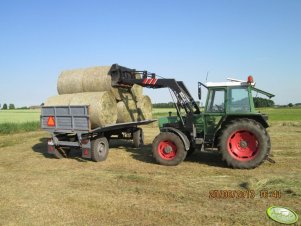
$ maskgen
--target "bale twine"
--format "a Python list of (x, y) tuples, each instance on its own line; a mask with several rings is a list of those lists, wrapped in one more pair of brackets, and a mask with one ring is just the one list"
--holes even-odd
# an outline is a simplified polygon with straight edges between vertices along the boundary
[(108, 75), (109, 69), (110, 71), (111, 66), (100, 66), (96, 67), (92, 67), (85, 69), (83, 73), (82, 82), (83, 92), (95, 92), (110, 91), (111, 87), (111, 76)]
[(59, 95), (50, 97), (45, 101), (44, 106), (62, 106), (66, 105), (65, 106), (70, 104), (70, 102), (73, 97), (73, 95), (71, 94), (62, 94), (64, 95)]
[(69, 94), (83, 92), (83, 87), (82, 83), (84, 74), (84, 69), (78, 69), (76, 70), (71, 70), (63, 71), (60, 75), (58, 79), (57, 86), (57, 90), (60, 95), (63, 94)]
[(111, 124), (115, 124), (117, 119), (117, 108), (115, 99), (112, 93), (108, 91), (104, 91), (106, 92), (90, 92), (73, 94), (73, 97), (70, 102), (70, 105), (89, 105), (89, 113), (90, 117), (91, 125), (92, 128), (101, 127), (105, 125)]
[(128, 98), (125, 98), (117, 103), (117, 123), (120, 123), (137, 121), (138, 117), (137, 106), (135, 100), (131, 99), (130, 98), (131, 95), (127, 95)]
[(149, 96), (142, 96), (140, 100), (137, 102), (138, 116), (139, 114), (138, 118), (141, 120), (152, 119), (152, 104), (151, 100)]

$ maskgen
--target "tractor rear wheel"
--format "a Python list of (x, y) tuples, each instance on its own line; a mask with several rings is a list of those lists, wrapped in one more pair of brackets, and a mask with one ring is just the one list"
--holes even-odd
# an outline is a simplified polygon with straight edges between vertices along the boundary
[(163, 165), (172, 166), (178, 165), (180, 163), (184, 160), (187, 154), (187, 152), (185, 149), (183, 142), (180, 137), (173, 133), (167, 132), (161, 132), (154, 140), (152, 145), (152, 149), (153, 155), (158, 163)]
[(225, 127), (221, 132), (219, 139), (218, 147), (222, 154), (223, 158), (227, 163), (230, 166), (234, 168), (247, 169), (254, 168), (260, 165), (267, 157), (270, 151), (271, 146), (270, 143), (270, 139), (265, 129), (261, 124), (254, 120), (250, 119), (238, 119), (232, 121), (228, 124)]

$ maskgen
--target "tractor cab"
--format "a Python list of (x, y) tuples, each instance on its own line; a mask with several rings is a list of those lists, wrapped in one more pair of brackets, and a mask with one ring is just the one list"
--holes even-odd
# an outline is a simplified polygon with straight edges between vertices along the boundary
[(254, 107), (252, 95), (251, 84), (250, 85), (242, 83), (234, 82), (227, 82), (223, 83), (207, 83), (208, 93), (205, 109), (205, 112), (210, 113), (247, 113), (254, 112)]
[(222, 82), (214, 83), (210, 82), (205, 85), (199, 82), (199, 97), (201, 97), (201, 85), (208, 89), (208, 94), (205, 109), (205, 113), (216, 113), (239, 114), (249, 114), (256, 113), (255, 109), (252, 94), (252, 90), (264, 94), (270, 98), (274, 96), (274, 95), (261, 90), (255, 88), (255, 83), (252, 76), (248, 76), (247, 82), (245, 81), (229, 78), (227, 82)]
[(241, 118), (251, 118), (255, 120), (260, 122), (265, 128), (268, 127), (267, 120), (267, 116), (263, 115), (259, 113), (255, 110), (253, 98), (252, 93), (254, 91), (265, 95), (270, 98), (275, 96), (262, 90), (255, 88), (255, 84), (254, 80), (252, 76), (248, 76), (247, 81), (245, 81), (229, 78), (227, 82), (216, 82), (218, 83), (209, 82), (205, 84), (199, 82), (199, 99), (201, 96), (201, 86), (205, 87), (208, 91), (205, 107), (203, 112), (200, 116), (196, 115), (194, 117), (197, 122), (203, 121), (203, 125), (198, 127), (198, 131), (199, 135), (202, 134), (205, 138), (206, 143), (211, 144), (209, 145), (216, 143), (216, 135), (219, 131), (223, 124), (224, 124), (231, 120)]

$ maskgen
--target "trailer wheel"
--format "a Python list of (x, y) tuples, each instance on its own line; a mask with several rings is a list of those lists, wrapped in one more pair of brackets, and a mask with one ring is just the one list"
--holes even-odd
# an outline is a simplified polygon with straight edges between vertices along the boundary
[(218, 147), (222, 154), (223, 158), (227, 163), (230, 166), (234, 168), (247, 169), (254, 168), (260, 165), (267, 157), (270, 151), (270, 139), (265, 129), (261, 124), (254, 120), (248, 119), (238, 119), (230, 122), (223, 130), (219, 139)]
[(102, 161), (106, 160), (106, 159), (108, 155), (109, 150), (109, 146), (108, 141), (106, 137), (102, 137), (91, 141), (92, 150), (91, 155), (91, 159), (96, 162)]
[(180, 163), (184, 160), (187, 154), (183, 142), (180, 137), (173, 133), (167, 132), (161, 132), (154, 140), (152, 145), (152, 149), (153, 155), (158, 163), (163, 165), (172, 166), (178, 165)]
[(138, 148), (144, 145), (144, 133), (142, 129), (141, 128), (137, 128), (139, 129), (134, 132), (133, 133), (133, 144), (134, 148)]

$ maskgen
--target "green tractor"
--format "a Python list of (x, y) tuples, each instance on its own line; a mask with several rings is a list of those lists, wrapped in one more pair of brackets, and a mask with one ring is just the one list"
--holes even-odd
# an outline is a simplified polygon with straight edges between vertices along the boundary
[[(205, 87), (208, 91), (205, 107), (202, 113), (197, 104), (182, 81), (176, 81), (175, 79), (157, 78), (155, 74), (144, 71), (139, 72), (135, 70), (113, 65), (111, 72), (113, 85), (131, 86), (135, 84), (150, 88), (169, 88), (175, 100), (175, 107), (177, 111), (177, 115), (173, 116), (169, 112), (169, 116), (160, 118), (159, 123), (160, 132), (153, 141), (152, 146), (153, 155), (159, 164), (171, 166), (177, 165), (183, 161), (187, 155), (192, 154), (195, 150), (206, 149), (216, 149), (220, 151), (223, 159), (230, 167), (244, 169), (254, 168), (260, 165), (264, 160), (269, 159), (271, 148), (270, 138), (266, 130), (269, 126), (267, 121), (268, 119), (267, 115), (258, 113), (255, 109), (252, 94), (253, 91), (266, 95), (271, 99), (274, 95), (256, 88), (252, 76), (248, 77), (247, 81), (232, 79), (226, 82), (205, 84), (198, 82), (198, 89), (199, 99), (201, 99), (201, 89)], [(136, 73), (142, 73), (142, 78), (137, 79)]]

